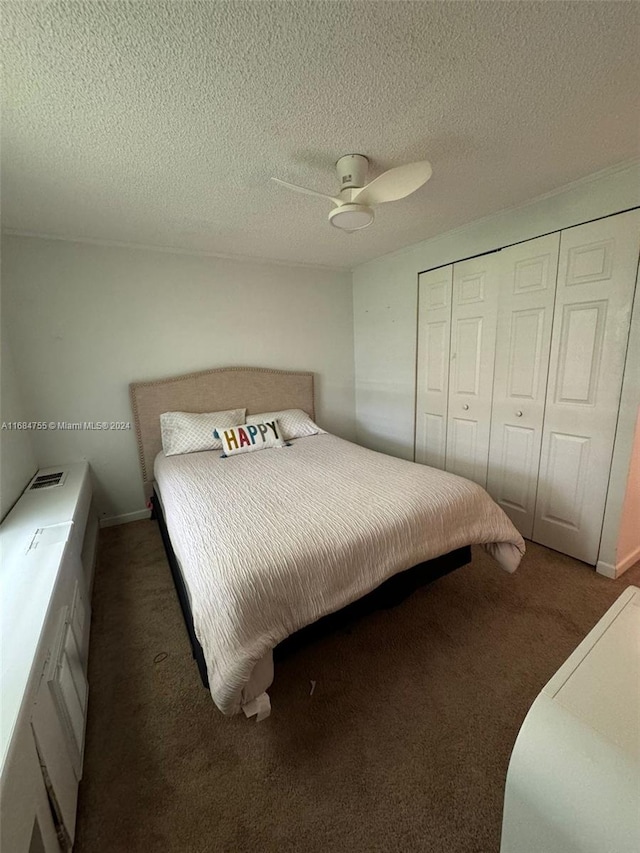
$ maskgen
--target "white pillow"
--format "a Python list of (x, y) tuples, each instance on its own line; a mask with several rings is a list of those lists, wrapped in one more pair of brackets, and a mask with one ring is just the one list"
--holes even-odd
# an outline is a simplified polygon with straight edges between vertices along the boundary
[(280, 427), (277, 420), (271, 420), (252, 424), (239, 425), (227, 428), (220, 428), (217, 433), (222, 442), (223, 456), (228, 456), (275, 447), (280, 448), (286, 446), (286, 442), (282, 436)]
[(168, 456), (208, 450), (218, 449), (222, 448), (222, 442), (212, 434), (218, 428), (231, 427), (244, 421), (246, 408), (209, 413), (168, 412), (160, 415), (162, 443), (164, 454)]
[(248, 415), (246, 419), (246, 424), (254, 424), (267, 421), (276, 420), (278, 421), (282, 430), (283, 438), (287, 440), (319, 434), (326, 434), (302, 409), (290, 409), (282, 411)]

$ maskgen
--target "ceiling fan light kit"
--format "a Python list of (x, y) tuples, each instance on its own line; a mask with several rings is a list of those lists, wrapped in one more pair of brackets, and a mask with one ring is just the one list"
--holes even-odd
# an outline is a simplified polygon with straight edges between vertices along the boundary
[(359, 204), (343, 204), (331, 211), (328, 216), (330, 223), (335, 227), (347, 231), (353, 231), (362, 229), (373, 223), (374, 219), (374, 212), (372, 208), (368, 206)]
[(335, 165), (340, 186), (339, 196), (332, 196), (307, 188), (298, 186), (276, 178), (271, 179), (294, 191), (327, 199), (335, 205), (335, 209), (329, 213), (328, 218), (331, 225), (345, 231), (354, 231), (363, 229), (373, 223), (375, 217), (373, 205), (401, 199), (411, 194), (428, 181), (432, 173), (431, 165), (425, 160), (393, 168), (383, 173), (368, 184), (365, 183), (369, 162), (367, 158), (359, 153), (342, 156)]

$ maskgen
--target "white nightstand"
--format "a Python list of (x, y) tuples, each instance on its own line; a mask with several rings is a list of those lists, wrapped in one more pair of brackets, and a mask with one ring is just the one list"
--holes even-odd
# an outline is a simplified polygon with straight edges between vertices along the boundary
[(627, 588), (548, 683), (534, 702), (523, 724), (515, 744), (507, 775), (501, 853), (638, 853), (640, 849), (640, 590), (633, 586)]

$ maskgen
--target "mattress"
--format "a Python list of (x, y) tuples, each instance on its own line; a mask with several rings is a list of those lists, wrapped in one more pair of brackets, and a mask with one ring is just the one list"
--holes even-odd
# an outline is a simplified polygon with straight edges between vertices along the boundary
[(161, 494), (168, 532), (188, 590), (196, 635), (204, 651), (213, 701), (224, 714), (233, 714), (271, 683), (273, 673), (271, 650), (290, 634), (362, 597), (395, 573), (469, 544), (483, 545), (506, 571), (514, 571), (525, 551), (524, 541), (507, 516), (480, 486), (455, 475), (372, 451), (327, 434), (297, 439), (290, 446), (222, 458), (217, 450), (155, 459), (154, 474)]

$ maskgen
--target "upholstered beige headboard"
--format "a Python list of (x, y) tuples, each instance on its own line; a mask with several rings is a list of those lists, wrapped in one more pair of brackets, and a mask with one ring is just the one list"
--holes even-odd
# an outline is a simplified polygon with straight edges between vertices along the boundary
[(130, 383), (130, 394), (138, 446), (138, 451), (146, 496), (150, 497), (153, 480), (153, 465), (155, 457), (162, 448), (160, 426), (160, 414), (170, 411), (209, 412), (245, 407), (249, 414), (295, 408), (300, 408), (315, 419), (314, 394), (314, 373), (292, 372), (258, 368), (230, 367), (215, 369), (152, 381)]

